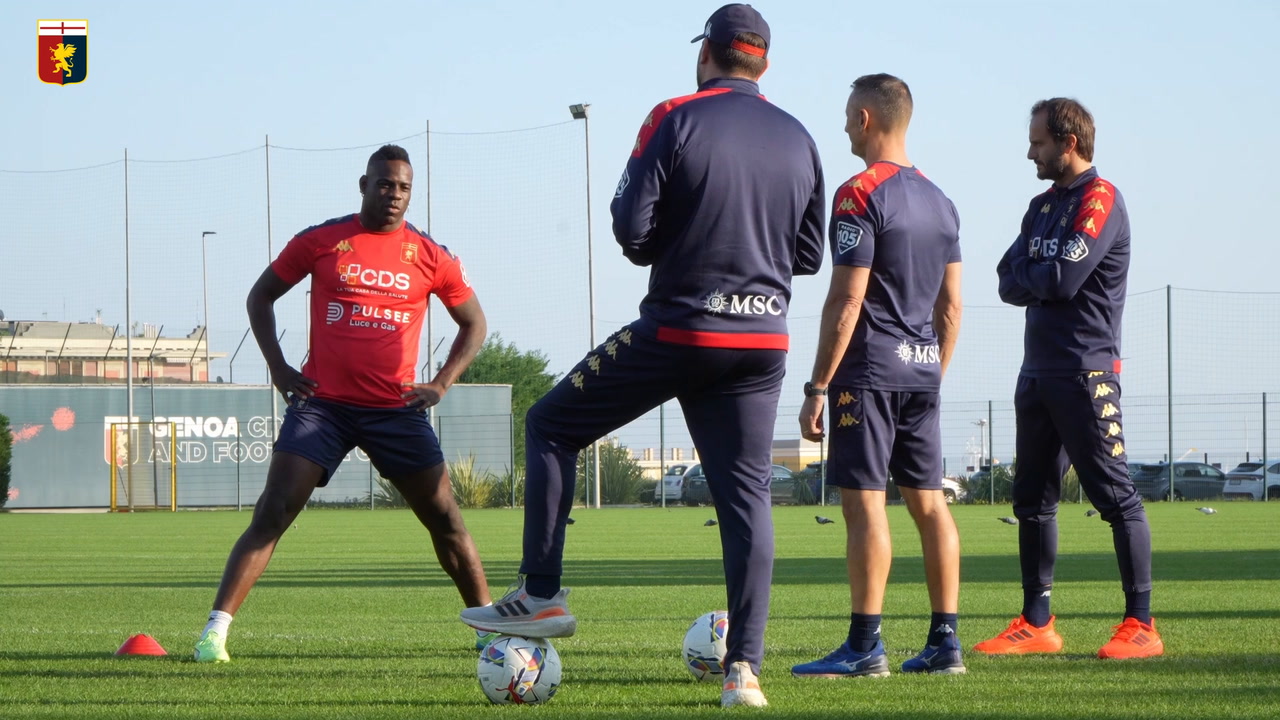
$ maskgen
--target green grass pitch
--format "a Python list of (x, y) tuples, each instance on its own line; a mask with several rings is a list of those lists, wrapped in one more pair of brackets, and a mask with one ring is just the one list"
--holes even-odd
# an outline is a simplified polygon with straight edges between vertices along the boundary
[[(702, 527), (710, 509), (576, 509), (569, 533), (566, 580), (580, 625), (576, 637), (554, 641), (565, 665), (562, 690), (550, 704), (536, 708), (490, 707), (477, 685), (472, 633), (458, 622), (459, 598), (433, 559), (428, 536), (407, 511), (308, 510), (286, 536), (268, 570), (231, 627), (228, 665), (205, 666), (187, 660), (204, 621), (228, 550), (250, 515), (232, 512), (116, 515), (0, 515), (0, 718), (510, 718), (521, 713), (547, 718), (681, 718), (721, 714), (718, 686), (695, 683), (678, 660), (682, 633), (697, 615), (724, 606), (717, 527)], [(968, 652), (969, 675), (954, 677), (893, 676), (879, 680), (796, 680), (789, 666), (827, 653), (847, 630), (848, 596), (843, 559), (843, 524), (815, 524), (815, 511), (839, 518), (836, 508), (776, 508), (777, 561), (762, 683), (771, 705), (762, 712), (777, 718), (1089, 718), (1276, 718), (1280, 695), (1280, 504), (1217, 503), (1218, 515), (1204, 516), (1187, 503), (1150, 505), (1155, 551), (1154, 615), (1168, 647), (1164, 658), (1108, 663), (1092, 657), (1119, 618), (1122, 602), (1108, 526), (1076, 505), (1063, 506), (1055, 611), (1067, 648), (1052, 657), (990, 658)], [(960, 637), (966, 647), (1002, 629), (1020, 608), (1015, 528), (996, 521), (1009, 507), (955, 507), (963, 548)], [(882, 627), (895, 667), (923, 644), (928, 609), (917, 537), (903, 507), (890, 508), (896, 554)], [(522, 515), (510, 510), (466, 511), (496, 596), (516, 574)], [(156, 636), (170, 657), (117, 659), (111, 653), (132, 633)]]

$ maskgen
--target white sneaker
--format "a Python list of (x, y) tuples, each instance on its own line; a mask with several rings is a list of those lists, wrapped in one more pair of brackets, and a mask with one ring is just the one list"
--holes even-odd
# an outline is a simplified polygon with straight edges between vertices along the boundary
[(564, 588), (552, 598), (545, 599), (529, 596), (525, 589), (525, 581), (522, 576), (515, 586), (501, 599), (489, 606), (469, 608), (462, 611), (460, 616), (462, 621), (476, 630), (532, 638), (556, 638), (572, 636), (576, 631), (577, 619), (569, 612), (566, 599), (570, 589)]
[(737, 706), (762, 707), (767, 706), (767, 701), (761, 689), (757, 678), (746, 661), (738, 661), (731, 664), (728, 670), (722, 691), (721, 704), (725, 708)]

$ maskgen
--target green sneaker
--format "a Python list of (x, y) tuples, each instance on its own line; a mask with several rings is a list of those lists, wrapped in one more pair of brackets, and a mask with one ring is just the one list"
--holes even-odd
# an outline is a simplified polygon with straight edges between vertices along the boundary
[(488, 632), (477, 630), (476, 633), (475, 649), (478, 651), (482, 651), (486, 646), (500, 635), (498, 632)]
[(217, 632), (208, 632), (202, 636), (195, 646), (194, 658), (197, 663), (222, 663), (229, 662), (230, 658), (225, 648), (225, 638)]

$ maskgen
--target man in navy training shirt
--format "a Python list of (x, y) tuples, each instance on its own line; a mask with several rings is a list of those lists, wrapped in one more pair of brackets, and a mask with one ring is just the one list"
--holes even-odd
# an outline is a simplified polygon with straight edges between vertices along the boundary
[(1024, 359), (1015, 392), (1017, 464), (1013, 484), (1013, 510), (1019, 521), (1019, 546), (1024, 600), (1021, 614), (1000, 634), (975, 646), (975, 650), (991, 654), (1051, 653), (1061, 650), (1064, 640), (1055, 630), (1050, 601), (1058, 536), (1056, 519), (1062, 479), (1069, 465), (1074, 465), (1084, 492), (1111, 527), (1125, 598), (1125, 613), (1111, 640), (1098, 651), (1099, 658), (1140, 658), (1163, 654), (1163, 643), (1150, 615), (1151, 541), (1145, 510), (1128, 474), (1120, 405), (1120, 332), (1130, 254), (1130, 230), (1126, 207), (1115, 185), (1101, 178), (1092, 166), (1095, 130), (1092, 115), (1074, 99), (1056, 98), (1035, 103), (1031, 113), (1028, 159), (1034, 161), (1039, 179), (1052, 181), (1053, 186), (1033, 199), (1023, 219), (1020, 234), (998, 264), (999, 292), (1004, 302), (1026, 308)]
[(573, 500), (577, 454), (590, 443), (674, 397), (679, 400), (702, 462), (719, 519), (729, 620), (722, 706), (767, 704), (758, 683), (772, 572), (773, 536), (770, 502), (771, 444), (788, 343), (786, 320), (793, 274), (816, 274), (823, 252), (824, 192), (821, 167), (815, 144), (800, 122), (761, 97), (757, 81), (767, 67), (771, 32), (760, 14), (748, 5), (734, 4), (717, 9), (698, 38), (697, 93), (659, 103), (645, 119), (611, 205), (614, 233), (626, 257), (639, 266), (651, 266), (649, 288), (637, 319), (593, 351), (527, 413), (527, 474), (522, 579), (514, 590), (491, 607), (468, 609), (461, 618), (477, 629), (534, 637), (569, 637), (577, 628), (561, 587), (565, 525)]
[(841, 488), (841, 507), (846, 522), (847, 558), (852, 604), (848, 639), (824, 658), (792, 667), (795, 677), (885, 677), (891, 671), (880, 632), (882, 607), (892, 559), (890, 532), (885, 508), (887, 481), (892, 476), (920, 533), (932, 614), (925, 649), (902, 665), (903, 672), (961, 674), (966, 670), (956, 635), (959, 587), (959, 538), (942, 490), (942, 460), (939, 407), (940, 384), (955, 347), (962, 311), (958, 212), (944, 193), (909, 162), (905, 139), (914, 104), (907, 84), (893, 75), (877, 74), (856, 79), (846, 106), (846, 129), (855, 155), (865, 160), (868, 168), (840, 187), (835, 198), (830, 230), (834, 271), (822, 316), (816, 359), (799, 418), (803, 437), (820, 442), (824, 434), (822, 411), (829, 397), (831, 434), (827, 481)]

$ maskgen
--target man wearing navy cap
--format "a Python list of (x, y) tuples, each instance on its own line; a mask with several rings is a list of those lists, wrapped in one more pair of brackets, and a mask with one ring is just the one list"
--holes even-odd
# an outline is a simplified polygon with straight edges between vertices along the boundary
[(614, 234), (626, 258), (650, 269), (649, 291), (640, 306), (640, 317), (593, 351), (528, 412), (526, 427), (526, 499), (522, 579), (514, 590), (490, 607), (467, 609), (461, 618), (476, 629), (533, 637), (565, 637), (577, 630), (561, 582), (565, 527), (573, 499), (577, 456), (588, 445), (672, 398), (679, 399), (704, 468), (719, 520), (729, 617), (722, 706), (767, 704), (758, 682), (772, 573), (773, 531), (770, 505), (771, 445), (788, 344), (786, 320), (793, 275), (816, 274), (823, 259), (825, 209), (823, 177), (816, 146), (802, 124), (761, 97), (757, 82), (768, 66), (769, 26), (750, 5), (733, 4), (717, 9), (698, 38), (697, 93), (661, 102), (645, 119), (611, 204)]

